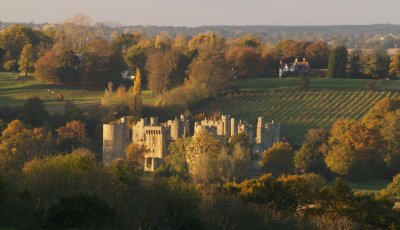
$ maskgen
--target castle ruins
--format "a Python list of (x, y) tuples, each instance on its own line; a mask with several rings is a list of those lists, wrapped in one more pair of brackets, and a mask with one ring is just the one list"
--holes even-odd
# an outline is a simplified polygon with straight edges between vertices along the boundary
[[(136, 124), (130, 126), (127, 117), (122, 117), (119, 121), (103, 125), (103, 162), (108, 165), (113, 159), (120, 158), (125, 158), (125, 148), (131, 143), (139, 145), (145, 145), (147, 149), (145, 156), (144, 167), (144, 171), (153, 171), (161, 165), (163, 159), (168, 153), (168, 145), (179, 138), (190, 137), (190, 122), (184, 114), (179, 117), (160, 124), (157, 117), (145, 118), (140, 119)], [(247, 134), (250, 143), (253, 144), (253, 152), (259, 154), (265, 149), (269, 148), (280, 139), (280, 124), (272, 122), (267, 124), (262, 117), (259, 116), (256, 131), (256, 138), (253, 138), (254, 132), (252, 125), (246, 121), (238, 120), (228, 115), (222, 115), (219, 120), (209, 120), (205, 119), (194, 124), (194, 136), (203, 130), (205, 130), (213, 134), (215, 138), (220, 141), (238, 134)]]

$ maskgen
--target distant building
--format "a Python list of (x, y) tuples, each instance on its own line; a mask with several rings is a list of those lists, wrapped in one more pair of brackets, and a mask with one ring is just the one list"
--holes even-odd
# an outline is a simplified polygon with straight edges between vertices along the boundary
[[(179, 138), (190, 136), (190, 127), (188, 119), (184, 114), (179, 117), (162, 124), (158, 123), (158, 118), (152, 117), (149, 119), (142, 118), (130, 128), (126, 117), (121, 118), (118, 122), (103, 125), (103, 163), (108, 164), (113, 160), (117, 158), (126, 158), (125, 148), (131, 143), (139, 145), (143, 145), (147, 147), (147, 153), (145, 154), (144, 171), (153, 171), (160, 166), (165, 156), (169, 154), (168, 149), (169, 144)], [(228, 115), (222, 115), (220, 120), (209, 120), (205, 119), (194, 124), (194, 137), (203, 130), (206, 130), (214, 135), (214, 137), (220, 141), (227, 140), (234, 135), (245, 134), (248, 136), (250, 144), (254, 145), (253, 151), (259, 154), (265, 149), (271, 147), (274, 143), (279, 141), (280, 135), (280, 124), (274, 123), (265, 123), (263, 118), (259, 116), (257, 125), (256, 138), (254, 139), (254, 133), (252, 125), (246, 121), (238, 120)]]
[(285, 75), (297, 74), (302, 73), (310, 73), (311, 71), (311, 69), (308, 62), (307, 63), (306, 58), (303, 58), (303, 61), (301, 62), (300, 63), (296, 57), (295, 62), (291, 63), (280, 63), (279, 73), (279, 77), (283, 77)]

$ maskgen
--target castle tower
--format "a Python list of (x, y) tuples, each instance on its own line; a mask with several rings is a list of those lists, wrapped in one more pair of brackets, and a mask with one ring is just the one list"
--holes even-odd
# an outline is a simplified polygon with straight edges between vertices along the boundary
[(233, 136), (237, 134), (238, 132), (238, 126), (237, 126), (235, 118), (231, 118), (231, 134), (229, 135)]
[(129, 142), (129, 137), (128, 122), (126, 117), (123, 117), (118, 123), (114, 124), (103, 124), (103, 160), (104, 164), (110, 164), (113, 159), (120, 158), (125, 158), (125, 149)]
[(171, 121), (170, 125), (171, 129), (171, 140), (175, 140), (174, 141), (178, 139), (179, 137), (180, 139), (181, 134), (180, 129), (181, 127), (180, 122), (176, 117), (175, 119)]
[(221, 118), (223, 126), (223, 135), (226, 136), (230, 136), (231, 134), (231, 120), (230, 115), (222, 115)]
[(163, 159), (168, 152), (168, 147), (170, 136), (171, 131), (169, 127), (163, 126), (146, 126), (145, 129), (146, 141), (144, 143), (148, 150), (145, 155), (145, 159), (144, 166), (145, 171), (153, 171), (161, 165)]
[(145, 140), (145, 126), (149, 125), (148, 124), (148, 121), (149, 120), (141, 118), (132, 128), (132, 142), (139, 145), (143, 144), (143, 143)]
[(258, 117), (257, 127), (256, 136), (256, 144), (263, 144), (263, 132), (264, 124), (263, 117)]

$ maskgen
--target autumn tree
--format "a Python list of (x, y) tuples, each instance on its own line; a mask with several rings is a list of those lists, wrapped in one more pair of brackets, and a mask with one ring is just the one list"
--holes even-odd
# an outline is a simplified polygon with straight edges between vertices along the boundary
[(173, 72), (177, 69), (178, 65), (178, 54), (172, 50), (162, 51), (157, 50), (149, 53), (147, 60), (146, 66), (146, 70), (148, 74), (148, 83), (149, 87), (154, 93), (159, 94), (164, 91), (168, 90), (172, 87), (173, 79)]
[(120, 51), (110, 43), (104, 40), (96, 40), (89, 43), (87, 49), (88, 50), (83, 61), (82, 66), (82, 82), (84, 86), (102, 85), (106, 85), (110, 81), (115, 82), (119, 82), (121, 79), (122, 75), (121, 75), (123, 64)]
[(56, 53), (52, 51), (48, 51), (45, 55), (38, 59), (38, 60), (35, 65), (35, 70), (34, 77), (39, 80), (43, 82), (50, 82), (55, 84), (59, 83), (60, 80), (57, 71), (58, 66)]
[(36, 47), (40, 42), (40, 33), (33, 31), (30, 27), (22, 25), (17, 24), (13, 24), (6, 28), (0, 32), (0, 47), (2, 47), (10, 54), (9, 60), (18, 60), (23, 49), (25, 45), (32, 44), (33, 47)]
[(281, 142), (277, 142), (279, 143), (274, 143), (272, 147), (262, 153), (262, 158), (258, 164), (266, 171), (278, 175), (290, 173), (292, 172), (294, 167), (293, 163), (294, 151), (289, 143)]
[(328, 70), (327, 77), (330, 78), (341, 78), (345, 77), (346, 71), (346, 67), (348, 60), (348, 53), (346, 47), (342, 46), (338, 46), (334, 48), (333, 48), (331, 52), (329, 57)]
[(196, 51), (198, 52), (207, 51), (215, 50), (213, 51), (220, 50), (224, 48), (225, 48), (225, 39), (216, 35), (213, 31), (209, 33), (202, 34), (198, 34), (191, 39), (188, 43), (188, 50), (192, 52)]
[(390, 58), (386, 52), (377, 50), (375, 50), (372, 52), (363, 54), (361, 58), (362, 68), (364, 74), (369, 77), (377, 79), (382, 78), (384, 78), (388, 76), (390, 62)]
[(368, 129), (365, 125), (358, 121), (344, 120), (337, 120), (332, 126), (328, 142), (330, 148), (325, 159), (327, 166), (334, 172), (351, 180), (358, 180), (379, 179), (386, 175), (386, 167), (383, 158), (383, 144), (378, 130), (372, 129)]
[(317, 41), (308, 45), (305, 50), (305, 54), (304, 54), (310, 64), (311, 68), (322, 69), (326, 69), (328, 65), (329, 58), (330, 52), (330, 48), (328, 44), (326, 42), (322, 41)]
[(144, 156), (147, 151), (147, 149), (146, 147), (142, 145), (139, 145), (132, 143), (131, 144), (127, 146), (125, 151), (126, 153), (126, 159), (128, 163), (139, 169), (143, 169), (144, 167), (144, 160), (145, 160)]
[(389, 74), (392, 78), (393, 77), (399, 78), (400, 76), (400, 54), (398, 54), (393, 57), (389, 67)]
[(26, 78), (28, 75), (28, 73), (33, 73), (36, 59), (36, 54), (32, 44), (28, 44), (23, 47), (18, 63), (20, 72), (23, 72)]
[(80, 121), (75, 120), (69, 122), (64, 126), (61, 127), (56, 130), (57, 134), (57, 138), (56, 142), (60, 149), (65, 150), (69, 150), (77, 148), (84, 147), (88, 144), (89, 141), (85, 125), (84, 123)]
[(306, 48), (309, 44), (309, 42), (305, 42), (292, 40), (283, 40), (276, 45), (276, 48), (283, 62), (293, 62), (296, 58), (300, 58), (305, 57), (305, 52)]
[(116, 94), (119, 100), (120, 104), (126, 104), (128, 99), (128, 94), (126, 90), (126, 87), (123, 85), (121, 85), (117, 88), (116, 93)]
[(383, 99), (377, 102), (363, 117), (361, 121), (365, 125), (369, 128), (381, 130), (380, 129), (384, 128), (385, 122), (384, 120), (386, 115), (400, 109), (400, 99), (394, 98), (383, 98)]
[(210, 91), (210, 95), (214, 94), (220, 90), (225, 89), (229, 86), (231, 81), (233, 77), (232, 74), (231, 69), (224, 59), (224, 54), (220, 52), (208, 51), (204, 51), (199, 54), (193, 61), (189, 67), (188, 73), (189, 75), (189, 80), (190, 80), (196, 83), (193, 83), (199, 85), (204, 84)]
[(105, 90), (104, 94), (101, 100), (101, 105), (105, 107), (110, 107), (112, 102), (113, 87), (113, 83), (111, 82), (109, 82), (106, 89)]
[(212, 134), (205, 130), (196, 133), (193, 139), (188, 145), (184, 146), (186, 148), (185, 152), (186, 164), (180, 164), (179, 168), (183, 170), (188, 167), (191, 178), (194, 182), (207, 184), (210, 183), (216, 183), (232, 181), (242, 179), (250, 164), (251, 155), (250, 152), (250, 148), (247, 148), (239, 143), (236, 143), (233, 147), (233, 149), (229, 149), (221, 145), (221, 144)]
[(381, 134), (386, 146), (385, 161), (391, 170), (394, 175), (400, 172), (400, 125), (399, 127), (400, 121), (400, 108), (394, 112), (387, 114), (384, 119), (384, 125), (381, 130)]
[(131, 113), (138, 115), (141, 113), (142, 106), (143, 100), (142, 102), (141, 77), (141, 73), (139, 69), (136, 69), (136, 72), (134, 80), (134, 85), (130, 88), (128, 98), (129, 96), (129, 106)]
[(245, 78), (260, 77), (264, 74), (264, 63), (260, 53), (253, 48), (247, 47), (231, 46), (225, 55), (227, 60), (232, 67), (235, 77), (241, 78)]
[(27, 128), (23, 122), (19, 120), (14, 120), (8, 124), (7, 128), (3, 130), (1, 138), (0, 147), (0, 155), (2, 167), (6, 168), (11, 167), (15, 170), (25, 162), (30, 160), (38, 156), (38, 144), (36, 141), (33, 131)]

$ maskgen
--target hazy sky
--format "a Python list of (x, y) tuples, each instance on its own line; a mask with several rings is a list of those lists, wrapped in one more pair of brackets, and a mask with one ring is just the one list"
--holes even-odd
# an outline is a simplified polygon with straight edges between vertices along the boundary
[(385, 23), (400, 24), (400, 0), (0, 0), (0, 20), (15, 22), (58, 22), (77, 13), (84, 13), (96, 21), (112, 20), (120, 22), (125, 25), (172, 25), (176, 26), (225, 25), (311, 25), (366, 24)]

